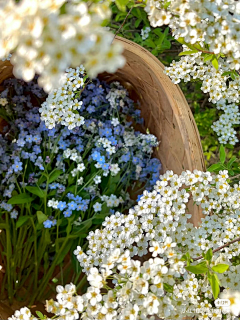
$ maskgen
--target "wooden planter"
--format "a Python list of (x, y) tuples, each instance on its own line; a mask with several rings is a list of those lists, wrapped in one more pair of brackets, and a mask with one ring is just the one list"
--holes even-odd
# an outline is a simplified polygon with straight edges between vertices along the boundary
[[(160, 142), (159, 149), (155, 152), (155, 156), (159, 158), (162, 164), (162, 171), (171, 170), (178, 174), (187, 169), (193, 171), (194, 169), (205, 170), (204, 159), (199, 135), (197, 127), (190, 109), (182, 92), (178, 85), (174, 85), (170, 79), (163, 72), (164, 67), (159, 60), (144, 48), (132, 42), (120, 37), (116, 37), (115, 41), (121, 43), (124, 47), (124, 55), (126, 59), (126, 64), (113, 75), (105, 73), (99, 76), (100, 78), (109, 81), (119, 81), (128, 89), (132, 98), (140, 101), (141, 105), (142, 116), (145, 120), (146, 128), (148, 128), (152, 134), (156, 135)], [(9, 61), (4, 62), (0, 61), (0, 92), (4, 89), (2, 82), (6, 79), (12, 76), (12, 67)], [(13, 311), (25, 305), (23, 302), (20, 306), (17, 302), (11, 307), (0, 301), (0, 319), (6, 319), (15, 312)], [(191, 204), (188, 207), (192, 217), (192, 222), (197, 225), (201, 217), (201, 209)], [(0, 132), (1, 130), (1, 118), (0, 120)]]

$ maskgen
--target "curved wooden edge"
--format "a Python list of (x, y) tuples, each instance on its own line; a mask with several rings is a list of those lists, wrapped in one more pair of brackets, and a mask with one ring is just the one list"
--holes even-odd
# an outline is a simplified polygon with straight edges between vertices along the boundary
[[(163, 72), (154, 72), (160, 82), (164, 84), (164, 89), (169, 91), (168, 98), (171, 105), (175, 110), (174, 110), (179, 116), (177, 119), (179, 127), (185, 134), (188, 139), (189, 144), (184, 146), (190, 151), (192, 139), (197, 142), (197, 149), (200, 151), (198, 155), (193, 154), (193, 157), (196, 161), (196, 167), (192, 167), (192, 161), (193, 160), (189, 159), (189, 170), (193, 170), (196, 169), (205, 171), (206, 170), (202, 147), (199, 132), (192, 113), (190, 108), (182, 91), (179, 86), (174, 84), (167, 75), (163, 73), (164, 65), (153, 55), (149, 51), (137, 44), (131, 41), (121, 37), (117, 36), (114, 41), (120, 42), (124, 47), (124, 49), (129, 51), (137, 55), (141, 52), (141, 57), (146, 63), (151, 65), (153, 70), (159, 71), (159, 66)], [(186, 118), (188, 120), (186, 123)]]
[[(121, 43), (123, 45), (124, 49), (138, 56), (140, 55), (142, 60), (148, 65), (150, 65), (156, 77), (158, 78), (159, 82), (167, 93), (167, 98), (173, 110), (176, 117), (176, 121), (181, 133), (184, 137), (183, 141), (185, 149), (185, 156), (187, 160), (187, 169), (186, 167), (181, 171), (188, 170), (192, 171), (196, 169), (203, 171), (206, 170), (204, 157), (199, 132), (192, 113), (183, 93), (178, 85), (175, 85), (167, 75), (163, 73), (164, 65), (154, 56), (147, 50), (139, 45), (122, 37), (116, 37), (114, 41)], [(191, 222), (196, 226), (199, 224), (203, 215), (200, 207), (189, 205), (190, 209), (193, 207), (191, 214), (192, 214)], [(174, 171), (174, 168), (167, 168), (170, 169)], [(175, 157), (178, 157), (177, 153)]]

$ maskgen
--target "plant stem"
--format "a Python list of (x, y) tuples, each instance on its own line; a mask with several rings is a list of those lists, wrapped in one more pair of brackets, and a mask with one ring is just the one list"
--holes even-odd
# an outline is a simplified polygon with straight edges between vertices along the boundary
[(8, 213), (6, 213), (6, 227), (7, 245), (7, 269), (8, 287), (8, 295), (9, 303), (12, 304), (13, 295), (12, 291), (11, 274), (11, 267), (12, 255), (11, 240), (11, 236), (9, 228), (9, 222)]
[[(214, 253), (221, 250), (222, 249), (230, 245), (231, 244), (235, 243), (236, 242), (240, 241), (240, 237), (236, 239), (231, 241), (226, 244), (222, 246), (217, 248), (218, 249), (213, 250), (213, 254)], [(198, 257), (193, 259), (195, 261), (199, 260), (203, 258), (203, 256)]]
[(49, 281), (56, 266), (57, 260), (58, 262), (59, 257), (65, 246), (68, 241), (68, 237), (66, 237), (61, 247), (52, 264), (49, 270), (46, 275), (42, 280), (37, 292), (36, 292), (35, 296), (34, 294), (30, 303), (31, 306), (35, 300), (36, 299), (41, 300), (41, 297)]
[(32, 216), (30, 219), (32, 223), (34, 231), (34, 263), (35, 267), (34, 284), (34, 291), (38, 290), (37, 289), (38, 275), (38, 261), (37, 256), (38, 258), (37, 251), (37, 234), (35, 225)]

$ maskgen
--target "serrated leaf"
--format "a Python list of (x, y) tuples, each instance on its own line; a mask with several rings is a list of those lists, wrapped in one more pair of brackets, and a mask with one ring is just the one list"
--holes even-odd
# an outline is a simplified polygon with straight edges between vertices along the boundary
[(227, 269), (228, 271), (229, 265), (225, 264), (224, 264), (219, 264), (217, 265), (212, 267), (212, 270), (218, 273), (224, 273)]
[(37, 211), (37, 217), (39, 224), (41, 224), (49, 218), (41, 211)]
[(21, 194), (14, 196), (13, 197), (9, 199), (7, 203), (10, 204), (14, 205), (17, 204), (23, 204), (28, 203), (34, 200), (35, 199), (31, 197), (31, 196), (26, 193), (21, 193)]
[(29, 220), (29, 216), (22, 216), (20, 217), (19, 217), (16, 223), (16, 228), (18, 228), (22, 226), (24, 224)]
[(43, 198), (45, 194), (44, 193), (42, 189), (37, 186), (38, 187), (30, 186), (26, 186), (27, 191), (28, 191), (33, 194), (39, 196), (37, 197)]
[(184, 51), (179, 53), (179, 56), (188, 55), (190, 55), (198, 52), (198, 50), (193, 50), (189, 51)]
[(202, 262), (204, 263), (201, 263), (195, 266), (186, 266), (185, 269), (195, 274), (205, 274), (208, 270), (206, 263), (207, 262)]
[(224, 164), (226, 157), (225, 149), (222, 144), (220, 147), (219, 153), (220, 151), (220, 160), (222, 164)]

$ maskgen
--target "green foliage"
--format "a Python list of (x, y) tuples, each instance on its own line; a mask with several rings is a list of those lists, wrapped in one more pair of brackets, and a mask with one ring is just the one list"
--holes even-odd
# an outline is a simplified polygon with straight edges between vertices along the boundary
[[(121, 0), (121, 2), (126, 4), (120, 5), (118, 1), (117, 3), (112, 5), (113, 16), (111, 21), (108, 26), (109, 26), (114, 34), (120, 27), (122, 25), (121, 29), (117, 35), (124, 37), (142, 46), (148, 50), (157, 57), (163, 52), (171, 48), (171, 40), (173, 39), (170, 34), (168, 27), (160, 28), (152, 28), (147, 39), (143, 40), (141, 36), (141, 29), (145, 28), (150, 26), (147, 14), (141, 7), (137, 7), (130, 2), (129, 1)], [(131, 6), (135, 6), (134, 7), (123, 25), (123, 23), (128, 13), (126, 11), (130, 10)]]
[(227, 156), (225, 148), (224, 148), (222, 144), (219, 149), (219, 157), (220, 161), (212, 165), (207, 169), (209, 172), (213, 172), (217, 173), (221, 170), (228, 170), (229, 175), (232, 177), (237, 176), (240, 172), (239, 160), (236, 156), (232, 156), (230, 159)]

